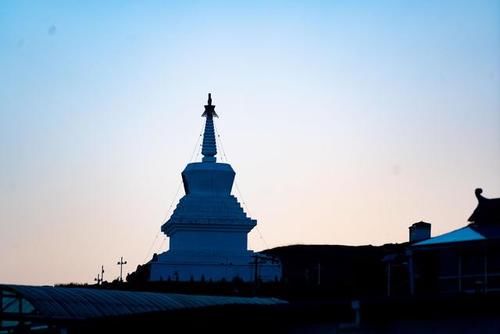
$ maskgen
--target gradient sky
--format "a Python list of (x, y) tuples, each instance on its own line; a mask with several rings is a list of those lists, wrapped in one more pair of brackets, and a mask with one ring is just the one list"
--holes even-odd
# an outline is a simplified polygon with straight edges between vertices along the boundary
[(0, 2), (0, 282), (39, 284), (70, 282), (92, 282), (102, 264), (106, 267), (105, 279), (117, 278), (120, 270), (116, 263), (122, 255), (128, 262), (124, 272), (129, 272), (169, 245), (159, 227), (169, 216), (183, 190), (176, 195), (182, 169), (191, 160), (203, 123), (201, 116), (208, 92), (212, 92), (219, 118), (216, 122), (228, 160), (237, 172), (236, 181), (241, 192), (232, 189), (259, 227), (249, 234), (250, 247), (256, 250), (297, 243), (324, 244), (379, 244), (407, 241), (409, 224), (422, 220), (432, 223), (433, 236), (463, 226), (476, 205), (474, 189), (482, 186), (485, 197), (500, 197), (500, 2), (496, 1), (245, 1), (15, 1)]

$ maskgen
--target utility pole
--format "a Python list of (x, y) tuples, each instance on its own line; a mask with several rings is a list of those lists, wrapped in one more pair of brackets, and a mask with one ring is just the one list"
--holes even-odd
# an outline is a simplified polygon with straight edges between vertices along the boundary
[(104, 281), (104, 277), (103, 279), (104, 275), (104, 268), (102, 264), (101, 271), (101, 285)]
[[(260, 278), (259, 271), (259, 264), (263, 263), (266, 261), (262, 261), (266, 258), (258, 255), (253, 255), (254, 260), (251, 264), (255, 265), (254, 266), (254, 294), (257, 294), (257, 291), (259, 283)], [(261, 259), (263, 260), (261, 261), (260, 261)]]
[(94, 281), (96, 281), (98, 286), (99, 284), (100, 286), (101, 280), (99, 272), (97, 275), (97, 278), (94, 278)]
[(258, 268), (259, 262), (259, 257), (258, 255), (254, 255), (254, 262), (252, 263), (254, 266), (254, 279), (255, 285), (257, 285), (259, 278), (259, 266)]
[(258, 258), (255, 254), (253, 257), (254, 261), (249, 264), (253, 265), (254, 269), (254, 279), (253, 294), (256, 295), (257, 293), (258, 275)]
[(122, 268), (124, 264), (127, 264), (127, 261), (123, 261), (123, 257), (121, 257), (119, 262), (117, 262), (117, 265), (120, 265), (120, 276), (119, 278), (120, 282), (123, 282), (122, 275)]
[(317, 273), (317, 285), (320, 286), (321, 284), (321, 264), (322, 263), (318, 262)]
[(391, 269), (391, 264), (389, 261), (387, 264), (387, 296), (390, 297), (391, 297), (391, 274), (392, 276)]

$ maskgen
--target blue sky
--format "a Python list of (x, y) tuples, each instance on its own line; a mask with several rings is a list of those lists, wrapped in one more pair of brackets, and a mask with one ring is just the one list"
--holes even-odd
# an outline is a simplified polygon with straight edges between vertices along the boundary
[(406, 241), (408, 225), (423, 219), (433, 224), (433, 235), (463, 226), (475, 205), (474, 188), (483, 186), (485, 197), (500, 197), (500, 7), (499, 1), (251, 1), (245, 2), (207, 1), (43, 1), (3, 1), (0, 5), (0, 249), (0, 281), (28, 283), (91, 282), (102, 263), (118, 276), (117, 260), (123, 255), (129, 262), (127, 272), (169, 244), (158, 231), (183, 191), (176, 195), (182, 169), (189, 161), (202, 127), (201, 115), (208, 91), (212, 92), (219, 118), (216, 123), (227, 157), (237, 172), (238, 196), (253, 219), (258, 219), (258, 229), (249, 234), (250, 247), (256, 250), (295, 243), (352, 244), (378, 244)]

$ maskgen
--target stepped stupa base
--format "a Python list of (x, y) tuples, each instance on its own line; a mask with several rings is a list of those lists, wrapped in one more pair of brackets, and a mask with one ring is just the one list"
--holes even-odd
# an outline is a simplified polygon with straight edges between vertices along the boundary
[(281, 277), (281, 267), (279, 263), (273, 263), (272, 258), (249, 251), (242, 254), (216, 254), (185, 252), (183, 253), (168, 251), (161, 254), (154, 260), (150, 262), (150, 281), (224, 281), (230, 281), (234, 279), (238, 279), (247, 282), (252, 282), (256, 279), (255, 271), (257, 267), (257, 276), (260, 281), (267, 282), (278, 281)]

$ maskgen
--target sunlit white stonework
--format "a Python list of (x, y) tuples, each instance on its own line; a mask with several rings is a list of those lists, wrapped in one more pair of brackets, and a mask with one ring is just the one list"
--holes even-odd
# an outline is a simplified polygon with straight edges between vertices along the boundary
[(270, 258), (247, 249), (247, 235), (256, 225), (257, 221), (248, 217), (231, 191), (235, 176), (235, 172), (229, 164), (215, 162), (217, 153), (213, 121), (213, 117), (217, 117), (210, 95), (203, 115), (206, 119), (202, 149), (203, 161), (188, 164), (182, 173), (185, 194), (180, 200), (169, 220), (162, 226), (162, 230), (170, 239), (170, 249), (160, 254), (150, 264), (150, 280), (178, 280), (182, 281), (195, 280), (231, 280), (237, 277), (245, 281), (252, 281), (257, 278), (263, 281), (272, 281), (281, 279), (281, 265)]

